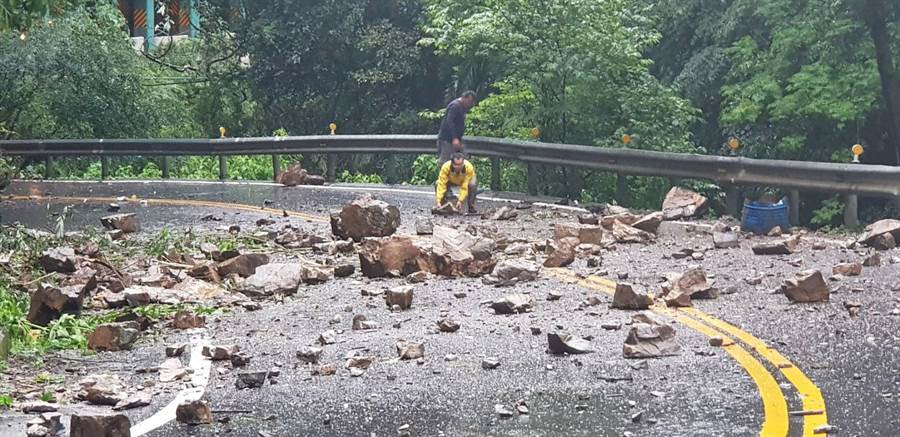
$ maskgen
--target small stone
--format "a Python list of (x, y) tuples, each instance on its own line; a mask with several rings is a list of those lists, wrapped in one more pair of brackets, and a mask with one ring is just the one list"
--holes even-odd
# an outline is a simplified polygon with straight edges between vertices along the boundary
[(467, 293), (463, 292), (455, 292), (454, 295), (455, 298), (460, 299), (467, 297)]
[(258, 371), (254, 372), (242, 372), (237, 375), (235, 386), (238, 390), (249, 388), (259, 388), (264, 384), (269, 374), (267, 371)]
[(563, 296), (562, 292), (561, 292), (557, 290), (552, 290), (548, 293), (547, 300), (550, 301), (555, 301), (560, 300)]
[(513, 314), (529, 312), (533, 311), (535, 304), (534, 298), (529, 295), (521, 294), (512, 294), (492, 303), (491, 307), (495, 312), (497, 314)]
[(413, 360), (423, 358), (425, 353), (424, 344), (404, 341), (399, 341), (396, 345), (397, 352), (401, 360)]
[(20, 405), (21, 411), (26, 414), (41, 413), (45, 413), (56, 412), (60, 409), (60, 404), (48, 402), (38, 400), (24, 403)]
[(499, 404), (495, 405), (495, 414), (496, 414), (502, 418), (508, 418), (512, 417), (515, 413), (507, 407), (503, 405)]
[(835, 275), (841, 275), (846, 277), (853, 276), (857, 276), (861, 274), (863, 265), (859, 263), (842, 263), (833, 267), (832, 272)]
[(147, 392), (138, 392), (117, 403), (112, 409), (118, 411), (143, 407), (151, 404), (151, 395)]
[(206, 320), (205, 316), (195, 314), (190, 311), (179, 311), (174, 315), (173, 326), (177, 329), (192, 329), (201, 328), (206, 326)]
[(721, 337), (719, 337), (715, 336), (717, 337), (710, 337), (709, 340), (709, 345), (713, 347), (719, 347), (723, 346), (725, 340)]
[(876, 253), (865, 258), (862, 265), (866, 267), (876, 267), (881, 266), (882, 263), (880, 254)]
[(499, 367), (501, 363), (499, 359), (494, 357), (490, 357), (484, 359), (481, 364), (482, 368), (486, 370), (495, 369)]
[(388, 306), (392, 308), (396, 305), (401, 310), (406, 310), (410, 308), (413, 300), (413, 286), (401, 286), (389, 289), (385, 294), (385, 300)]
[(166, 357), (178, 357), (182, 356), (186, 348), (186, 344), (176, 344), (167, 346), (165, 351)]
[(547, 336), (550, 354), (562, 354), (566, 353), (571, 354), (583, 354), (592, 352), (589, 341), (585, 339), (571, 335), (563, 335), (552, 333), (548, 333)]
[(458, 331), (460, 328), (460, 323), (456, 321), (451, 319), (446, 318), (438, 321), (438, 327), (441, 332), (445, 332), (450, 333)]
[(429, 273), (425, 271), (419, 271), (411, 274), (406, 277), (407, 283), (412, 284), (417, 284), (426, 282), (429, 276)]
[(235, 345), (217, 345), (213, 346), (203, 346), (202, 355), (209, 358), (213, 361), (220, 361), (229, 360), (232, 355), (240, 351), (239, 347)]
[(333, 330), (328, 330), (321, 333), (317, 341), (322, 345), (326, 345), (333, 344), (337, 342), (337, 333)]
[(125, 437), (130, 436), (131, 423), (127, 415), (120, 414), (105, 416), (90, 416), (73, 414), (70, 423), (70, 437)]
[(109, 323), (98, 325), (88, 338), (88, 348), (92, 350), (103, 351), (119, 351), (131, 349), (132, 345), (136, 341), (140, 334), (137, 323), (133, 322), (122, 322), (118, 323)]
[(234, 354), (230, 357), (230, 361), (233, 367), (245, 367), (250, 361), (250, 356), (243, 352), (239, 352)]
[(303, 362), (313, 364), (317, 363), (322, 353), (323, 349), (316, 347), (304, 346), (296, 353), (296, 357)]

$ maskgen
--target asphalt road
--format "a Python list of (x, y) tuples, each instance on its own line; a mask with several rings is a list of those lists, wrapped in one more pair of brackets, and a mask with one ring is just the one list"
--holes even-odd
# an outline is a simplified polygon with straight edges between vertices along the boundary
[[(236, 343), (253, 356), (248, 370), (279, 369), (281, 374), (263, 388), (236, 390), (231, 366), (215, 363), (204, 393), (220, 421), (211, 426), (189, 427), (170, 422), (148, 434), (154, 436), (186, 435), (201, 436), (397, 435), (400, 427), (408, 424), (410, 435), (501, 436), (587, 435), (685, 436), (760, 435), (762, 428), (779, 435), (813, 435), (813, 425), (831, 424), (844, 436), (900, 436), (900, 316), (890, 314), (900, 306), (900, 293), (891, 290), (900, 282), (900, 251), (882, 252), (883, 267), (864, 268), (862, 276), (832, 282), (832, 302), (792, 306), (783, 295), (774, 292), (783, 279), (802, 269), (819, 268), (828, 273), (836, 262), (860, 261), (868, 252), (843, 249), (834, 236), (804, 235), (801, 252), (790, 256), (753, 256), (746, 240), (740, 248), (713, 250), (709, 234), (672, 224), (654, 245), (619, 245), (615, 251), (604, 254), (601, 269), (590, 269), (579, 259), (568, 272), (546, 272), (538, 281), (510, 288), (493, 288), (476, 279), (433, 279), (416, 287), (413, 308), (392, 314), (380, 298), (364, 296), (362, 291), (402, 285), (400, 279), (370, 280), (359, 275), (308, 288), (282, 302), (266, 302), (258, 312), (233, 311), (215, 316), (201, 335), (214, 344)], [(0, 221), (48, 225), (48, 214), (70, 205), (73, 213), (66, 223), (71, 231), (96, 224), (105, 211), (105, 198), (136, 195), (140, 199), (200, 200), (222, 202), (232, 207), (123, 203), (123, 212), (138, 211), (145, 233), (191, 226), (211, 231), (234, 223), (246, 228), (271, 213), (251, 209), (264, 206), (322, 217), (365, 190), (359, 187), (278, 187), (267, 185), (104, 183), (18, 183), (9, 187), (3, 195), (43, 196), (36, 200), (0, 201)], [(713, 275), (718, 288), (733, 291), (715, 300), (695, 301), (697, 313), (671, 312), (683, 352), (680, 356), (635, 361), (622, 358), (622, 346), (628, 327), (606, 331), (601, 324), (629, 321), (631, 312), (608, 309), (608, 281), (625, 274), (638, 288), (657, 293), (661, 273), (682, 270), (696, 263)], [(135, 373), (133, 369), (160, 364), (166, 344), (189, 340), (187, 333), (162, 331), (130, 352), (98, 354), (72, 366), (72, 376), (103, 369), (139, 382), (154, 377)], [(513, 222), (493, 222), (505, 235), (537, 240), (551, 237), (552, 223), (575, 220), (567, 211), (535, 207)], [(412, 233), (414, 221), (428, 214), (432, 200), (427, 192), (403, 188), (374, 191), (376, 196), (399, 206), (404, 216), (400, 233)], [(320, 362), (340, 365), (336, 376), (315, 376), (294, 357), (299, 347), (315, 344), (320, 332), (339, 329), (337, 344), (327, 346)], [(546, 353), (546, 331), (590, 336), (594, 353), (564, 358)], [(531, 293), (538, 302), (536, 312), (512, 316), (495, 315), (483, 302), (516, 292)], [(425, 342), (425, 363), (397, 361), (394, 343), (400, 339)], [(362, 377), (351, 377), (341, 364), (353, 353), (380, 357)], [(173, 399), (175, 390), (157, 392), (151, 406), (129, 412), (133, 423), (141, 423)], [(328, 222), (300, 216), (279, 218), (273, 229), (290, 223), (328, 235)], [(510, 408), (518, 399), (525, 399), (531, 414), (502, 419), (493, 411), (498, 403)], [(460, 321), (462, 327), (457, 333), (435, 333), (433, 327), (443, 311)], [(704, 260), (677, 260), (665, 256), (684, 247), (706, 250)], [(382, 327), (372, 331), (350, 331), (351, 318), (362, 313)], [(730, 349), (708, 346), (709, 331), (735, 341)], [(809, 411), (810, 392), (821, 392), (825, 411)], [(16, 428), (23, 417), (0, 418), (0, 434)], [(843, 302), (856, 301), (863, 306), (858, 317), (850, 317)], [(486, 371), (480, 365), (485, 357), (497, 357), (502, 365)], [(595, 294), (603, 304), (580, 309), (578, 303)], [(545, 299), (552, 289), (564, 294), (558, 302)], [(826, 242), (826, 250), (812, 250), (812, 241)], [(763, 277), (760, 285), (748, 285), (745, 278)], [(67, 405), (64, 411), (80, 411), (84, 405)], [(589, 279), (578, 282), (571, 273), (580, 272)], [(729, 322), (738, 331), (726, 332), (723, 322)], [(68, 197), (48, 203), (46, 195)], [(483, 224), (479, 217), (455, 218)], [(236, 211), (235, 203), (251, 206)]]

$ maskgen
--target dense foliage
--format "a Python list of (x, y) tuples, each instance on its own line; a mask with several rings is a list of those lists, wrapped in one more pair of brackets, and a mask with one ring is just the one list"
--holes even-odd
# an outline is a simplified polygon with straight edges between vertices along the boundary
[[(469, 116), (469, 134), (623, 148), (623, 135), (633, 139), (626, 146), (656, 150), (725, 154), (730, 138), (740, 138), (743, 156), (847, 162), (852, 143), (866, 145), (865, 163), (900, 164), (900, 87), (896, 70), (900, 53), (900, 6), (888, 0), (722, 0), (564, 0), (354, 0), (243, 2), (213, 0), (201, 1), (202, 38), (141, 53), (133, 49), (120, 14), (110, 2), (66, 0), (0, 1), (0, 138), (149, 137), (215, 137), (223, 125), (230, 136), (327, 134), (329, 123), (337, 123), (339, 133), (434, 133), (446, 103), (466, 88), (477, 91), (480, 103)], [(671, 181), (657, 178), (629, 177), (626, 193), (617, 190), (614, 176), (539, 166), (537, 186), (542, 192), (585, 201), (627, 201), (634, 206), (655, 207)], [(342, 156), (337, 174), (341, 180), (429, 183), (434, 177), (433, 158), (371, 156)], [(170, 162), (173, 178), (216, 178), (215, 158), (176, 158)], [(236, 179), (273, 178), (270, 157), (229, 158), (230, 175)], [(161, 162), (137, 157), (115, 160), (112, 177), (159, 177)], [(57, 163), (58, 176), (99, 178), (99, 163), (81, 158)], [(503, 161), (503, 189), (526, 189), (524, 165)], [(283, 166), (297, 159), (316, 172), (324, 169), (322, 156), (283, 157)], [(43, 162), (16, 162), (27, 176), (41, 173)], [(489, 161), (476, 159), (483, 185), (488, 182)], [(838, 208), (840, 203), (829, 202), (815, 220)]]

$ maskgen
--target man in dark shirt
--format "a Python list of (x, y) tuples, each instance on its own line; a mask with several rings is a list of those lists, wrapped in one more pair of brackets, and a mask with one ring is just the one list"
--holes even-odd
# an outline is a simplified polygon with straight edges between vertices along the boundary
[(439, 168), (450, 159), (453, 154), (457, 152), (464, 152), (464, 146), (462, 140), (465, 129), (465, 119), (468, 112), (476, 103), (474, 91), (466, 91), (458, 98), (449, 103), (447, 107), (446, 114), (441, 124), (438, 136), (438, 148)]

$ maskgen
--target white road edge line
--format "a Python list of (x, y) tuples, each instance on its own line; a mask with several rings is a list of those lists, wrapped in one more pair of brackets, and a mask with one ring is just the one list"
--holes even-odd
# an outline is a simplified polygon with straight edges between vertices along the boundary
[(131, 437), (138, 437), (146, 434), (158, 428), (175, 419), (177, 406), (186, 401), (198, 400), (202, 397), (209, 382), (211, 369), (211, 361), (202, 355), (203, 347), (209, 345), (208, 339), (200, 335), (191, 338), (191, 354), (189, 366), (193, 371), (191, 382), (193, 387), (180, 391), (172, 401), (152, 416), (131, 427)]

